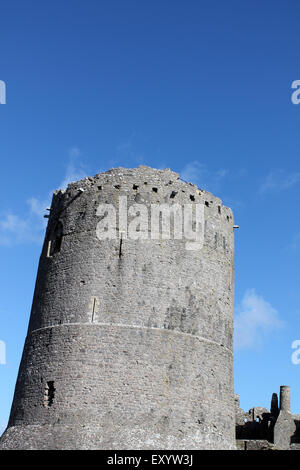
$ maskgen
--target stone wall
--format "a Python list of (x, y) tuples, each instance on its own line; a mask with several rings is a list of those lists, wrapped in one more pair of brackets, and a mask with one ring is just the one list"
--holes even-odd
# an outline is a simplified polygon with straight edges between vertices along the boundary
[[(29, 326), (15, 393), (8, 429), (0, 441), (0, 448), (46, 448), (55, 449), (82, 448), (115, 449), (229, 449), (235, 447), (235, 418), (234, 414), (232, 341), (233, 329), (233, 218), (231, 210), (223, 206), (219, 199), (189, 183), (184, 182), (172, 171), (141, 167), (131, 170), (120, 168), (71, 184), (66, 191), (57, 191), (54, 195), (44, 244), (40, 261)], [(99, 204), (111, 204), (118, 209), (119, 196), (127, 196), (128, 207), (141, 203), (149, 209), (151, 204), (204, 204), (204, 247), (200, 250), (187, 250), (185, 239), (151, 239), (150, 226), (143, 227), (144, 239), (128, 239), (116, 220), (116, 239), (99, 240), (95, 231), (101, 218), (97, 214)]]
[(235, 395), (236, 421), (236, 428), (237, 448), (240, 450), (288, 450), (293, 449), (295, 450), (300, 448), (300, 419), (299, 415), (292, 414), (290, 410), (290, 386), (280, 386), (280, 401), (278, 405), (278, 397), (276, 393), (272, 395), (270, 411), (265, 408), (259, 407), (255, 407), (246, 412), (240, 408), (239, 395)]

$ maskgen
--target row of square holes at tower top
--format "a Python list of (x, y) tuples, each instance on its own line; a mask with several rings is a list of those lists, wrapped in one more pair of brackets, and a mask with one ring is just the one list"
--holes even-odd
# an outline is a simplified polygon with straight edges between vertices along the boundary
[[(172, 191), (169, 198), (174, 199), (175, 197), (178, 193), (178, 191)], [(152, 187), (152, 191), (156, 193), (158, 192), (158, 188), (156, 187)], [(195, 201), (195, 196), (191, 194), (190, 196), (190, 200), (193, 201)], [(134, 190), (138, 190), (139, 186), (135, 184), (134, 183), (133, 188)], [(218, 205), (218, 213), (221, 214), (221, 207), (222, 206)], [(120, 185), (115, 185), (113, 186), (117, 189), (120, 189)], [(208, 208), (209, 206), (209, 202), (205, 200), (205, 204)], [(98, 186), (98, 190), (102, 190), (102, 186)], [(227, 219), (229, 222), (230, 218), (227, 214)], [(148, 183), (146, 182), (143, 184), (147, 185)], [(185, 192), (183, 189), (182, 192)]]
[[(53, 244), (50, 240), (49, 242), (48, 247), (47, 257), (50, 257), (55, 253), (60, 251), (60, 247), (62, 239), (62, 225), (59, 221), (61, 234), (57, 236), (56, 237)], [(178, 191), (172, 191), (170, 195), (170, 199), (174, 199), (175, 197), (178, 193)], [(191, 194), (190, 195), (190, 200), (194, 202), (195, 200), (195, 196)], [(152, 187), (152, 191), (156, 193), (158, 192), (158, 188), (156, 187)], [(133, 184), (133, 188), (134, 190), (138, 190), (139, 186), (135, 184)], [(222, 206), (218, 205), (218, 213), (221, 214), (221, 207)], [(115, 189), (120, 189), (120, 185), (114, 185)], [(209, 207), (209, 202), (205, 200), (205, 206)], [(98, 185), (98, 190), (102, 190), (102, 186)], [(230, 218), (227, 214), (227, 222), (228, 220), (229, 222)], [(144, 184), (146, 185), (149, 183), (145, 182)], [(58, 232), (57, 228), (54, 232)], [(183, 189), (182, 192), (186, 192)]]

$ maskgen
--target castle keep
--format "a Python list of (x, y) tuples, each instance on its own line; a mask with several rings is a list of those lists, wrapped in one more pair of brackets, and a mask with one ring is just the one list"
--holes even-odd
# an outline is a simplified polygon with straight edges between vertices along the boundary
[[(139, 167), (135, 169), (117, 168), (69, 185), (66, 191), (56, 191), (53, 196), (45, 238), (40, 260), (30, 319), (8, 427), (0, 442), (0, 449), (235, 449), (235, 421), (232, 342), (233, 332), (233, 257), (234, 249), (232, 212), (211, 194), (183, 181), (172, 171)], [(105, 214), (98, 205), (111, 204), (118, 213), (120, 197), (126, 197), (127, 205), (136, 211), (151, 207), (158, 204), (203, 206), (203, 245), (197, 249), (187, 249), (185, 238), (150, 237), (151, 223), (136, 228), (136, 233), (143, 230), (143, 237), (130, 238), (116, 216), (115, 237), (99, 237), (99, 222), (104, 221)]]

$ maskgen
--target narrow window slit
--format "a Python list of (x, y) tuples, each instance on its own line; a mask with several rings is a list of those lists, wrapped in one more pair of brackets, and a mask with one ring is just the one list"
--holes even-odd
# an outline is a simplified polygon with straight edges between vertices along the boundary
[(57, 236), (57, 237), (53, 242), (52, 246), (51, 255), (56, 254), (54, 253), (59, 253), (61, 249), (62, 242), (62, 238), (63, 238), (62, 234), (61, 234)]
[(140, 187), (139, 186), (135, 184), (133, 184), (133, 189), (136, 190)]
[(96, 307), (96, 297), (93, 298), (92, 314), (92, 324), (94, 321), (94, 319)]
[(152, 191), (157, 193), (158, 189), (159, 188), (154, 187), (153, 186)]
[(47, 257), (52, 257), (55, 253), (59, 253), (61, 250), (62, 243), (63, 237), (63, 226), (62, 224), (59, 220), (56, 225), (52, 236), (51, 239), (48, 244)]
[(121, 258), (122, 254), (122, 244), (123, 240), (122, 237), (122, 233), (119, 235), (121, 235), (120, 238), (119, 253), (119, 258)]
[(55, 396), (55, 392), (54, 381), (48, 381), (46, 385), (44, 399), (44, 406), (48, 408), (52, 406), (54, 401)]
[(195, 196), (194, 195), (190, 195), (190, 199), (191, 201), (195, 201)]
[(175, 198), (175, 197), (178, 192), (176, 191), (172, 191), (171, 195), (170, 193), (170, 198), (173, 198), (171, 199)]

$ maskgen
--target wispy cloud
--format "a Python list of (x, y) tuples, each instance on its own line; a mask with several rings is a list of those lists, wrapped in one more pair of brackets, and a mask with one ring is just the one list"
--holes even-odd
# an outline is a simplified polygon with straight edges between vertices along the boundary
[(186, 164), (182, 171), (180, 173), (180, 177), (185, 181), (193, 183), (199, 187), (200, 189), (204, 189), (210, 192), (214, 192), (218, 191), (221, 183), (227, 175), (228, 171), (224, 169), (220, 169), (214, 172), (207, 169), (206, 165), (205, 165), (195, 160)]
[(22, 218), (15, 214), (11, 213), (5, 214), (0, 221), (0, 245), (8, 246), (17, 244), (28, 243), (41, 243), (42, 239), (42, 234), (43, 226), (44, 222), (37, 223), (36, 219), (31, 216), (30, 212), (23, 218)]
[(80, 150), (76, 147), (72, 147), (69, 152), (69, 160), (66, 171), (65, 175), (59, 186), (59, 189), (66, 189), (69, 183), (83, 179), (87, 176), (87, 171), (84, 165), (79, 159), (81, 155)]
[[(51, 203), (53, 190), (42, 198), (31, 197), (26, 202), (28, 206), (28, 210), (22, 217), (14, 213), (10, 212), (4, 213), (0, 220), (0, 245), (5, 246), (28, 243), (36, 243), (41, 244), (44, 236), (44, 233), (47, 223), (44, 217), (45, 210)], [(83, 165), (79, 160), (80, 152), (78, 148), (74, 147), (70, 149), (68, 162), (65, 174), (59, 186), (59, 189), (66, 189), (67, 185), (71, 182), (83, 179), (86, 175), (86, 171)]]
[(300, 183), (300, 172), (291, 172), (287, 173), (286, 171), (282, 170), (273, 170), (266, 176), (264, 180), (261, 184), (259, 190), (260, 194), (271, 192), (277, 192), (287, 190)]
[(127, 164), (134, 165), (147, 164), (147, 157), (146, 153), (144, 149), (148, 147), (149, 143), (147, 138), (143, 134), (133, 131), (126, 140), (120, 143), (116, 146), (115, 157), (109, 161), (109, 165), (116, 166)]
[(30, 214), (38, 216), (43, 216), (44, 213), (45, 215), (45, 208), (49, 206), (51, 201), (52, 194), (53, 193), (49, 192), (48, 198), (42, 200), (34, 197), (31, 198), (26, 201), (29, 206)]
[(261, 296), (257, 294), (254, 289), (248, 289), (245, 294), (239, 307), (235, 320), (235, 349), (251, 349), (260, 346), (266, 336), (283, 327), (284, 323), (280, 320), (278, 312), (274, 307)]

